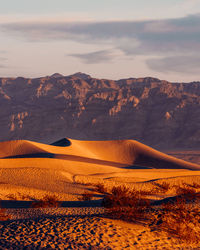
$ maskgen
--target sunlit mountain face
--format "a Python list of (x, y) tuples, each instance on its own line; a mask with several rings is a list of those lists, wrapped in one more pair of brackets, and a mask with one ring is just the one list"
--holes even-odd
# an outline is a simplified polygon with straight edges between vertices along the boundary
[(21, 77), (15, 78), (0, 78), (0, 101), (2, 108), (0, 112), (1, 119), (0, 123), (1, 135), (0, 140), (27, 139), (50, 143), (60, 138), (68, 137), (76, 139), (91, 140), (134, 139), (151, 146), (164, 149), (197, 148), (200, 146), (200, 82), (182, 83), (173, 83), (153, 78), (133, 78), (117, 80), (98, 79), (80, 72), (66, 77), (58, 73), (48, 76), (34, 79), (30, 79)]

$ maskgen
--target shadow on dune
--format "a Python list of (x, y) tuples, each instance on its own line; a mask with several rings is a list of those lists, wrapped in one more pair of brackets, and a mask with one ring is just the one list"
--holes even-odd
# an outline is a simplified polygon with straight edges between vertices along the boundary
[(16, 155), (8, 156), (1, 159), (10, 159), (25, 158), (55, 158), (55, 155), (51, 153), (36, 153), (34, 154), (30, 154)]
[[(102, 199), (98, 199), (100, 200), (82, 201), (62, 201), (61, 200), (60, 207), (101, 207)], [(1, 200), (1, 202), (0, 204), (2, 208), (30, 208), (32, 204), (35, 201), (25, 201), (7, 200)]]
[[(136, 169), (146, 169), (150, 168), (161, 169), (177, 169), (200, 170), (200, 165), (181, 160), (165, 154), (139, 142), (131, 140), (102, 141), (81, 141), (64, 138), (51, 144), (53, 147), (34, 142), (24, 141), (17, 141), (5, 142), (1, 144), (2, 149), (1, 152), (1, 159), (33, 158), (47, 158), (66, 160), (66, 167), (67, 165), (67, 161), (73, 161), (77, 163), (83, 163), (122, 168), (131, 170)], [(62, 147), (70, 147), (63, 150)]]
[(152, 167), (141, 166), (137, 165), (132, 165), (134, 166), (126, 166), (122, 168), (124, 169), (133, 170), (146, 169), (152, 169)]
[(195, 201), (199, 201), (198, 202), (200, 206), (200, 192), (197, 192), (193, 198), (191, 194), (185, 194), (168, 197), (160, 200), (157, 200), (153, 201), (152, 205), (158, 206), (161, 205), (168, 203), (172, 203), (172, 204), (177, 202), (178, 199), (183, 199), (186, 203), (190, 203)]
[(71, 145), (71, 141), (66, 138), (64, 138), (62, 139), (57, 141), (50, 144), (51, 145), (53, 146), (66, 147)]
[[(80, 156), (66, 155), (59, 154), (45, 153), (35, 153), (37, 154), (33, 154), (15, 155), (14, 155), (2, 158), (4, 159), (8, 159), (27, 158), (51, 158), (64, 160), (80, 162), (89, 163), (93, 164), (110, 166), (114, 167), (130, 169), (135, 169), (135, 167), (133, 166), (127, 166), (127, 164), (124, 164), (110, 161), (95, 159)], [(137, 165), (136, 169), (141, 167), (139, 167)], [(141, 168), (143, 168), (142, 166)]]
[(133, 165), (129, 165), (121, 163), (110, 161), (91, 158), (86, 157), (63, 154), (43, 153), (36, 153), (34, 154), (13, 155), (11, 156), (5, 157), (2, 159), (7, 159), (28, 158), (44, 158), (59, 159), (63, 160), (79, 162), (93, 164), (108, 166), (126, 169), (128, 170), (139, 169), (150, 169), (154, 168), (159, 169), (179, 169), (183, 167), (181, 165), (170, 160), (164, 159), (158, 159), (155, 157), (142, 154), (137, 156), (135, 160)]
[[(140, 156), (139, 154), (134, 163), (135, 165), (144, 166), (149, 166), (149, 168), (166, 169), (180, 169), (183, 167), (178, 163), (174, 162), (171, 160), (164, 159), (160, 158), (160, 159), (155, 157), (142, 154)], [(192, 168), (191, 170), (193, 170)], [(188, 168), (189, 170), (189, 167)]]

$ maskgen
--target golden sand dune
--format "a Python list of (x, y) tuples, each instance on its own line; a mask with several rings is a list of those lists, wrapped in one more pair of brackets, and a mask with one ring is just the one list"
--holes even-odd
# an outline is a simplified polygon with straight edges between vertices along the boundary
[(49, 158), (60, 159), (79, 162), (83, 162), (100, 165), (106, 165), (116, 167), (131, 166), (136, 165), (144, 167), (161, 169), (165, 168), (176, 169), (185, 169), (200, 170), (200, 165), (181, 160), (163, 153), (162, 153), (134, 140), (99, 141), (84, 141), (74, 140), (68, 139), (69, 145), (65, 147), (49, 145), (28, 141), (21, 141), (23, 140), (16, 141), (0, 142), (0, 158)]
[(91, 182), (98, 180), (116, 179), (123, 183), (127, 178), (131, 178), (135, 181), (145, 181), (162, 178), (166, 178), (182, 176), (189, 176), (200, 175), (200, 165), (184, 161), (160, 152), (133, 140), (99, 141), (82, 141), (66, 139), (67, 143), (65, 147), (50, 145), (29, 141), (23, 141), (23, 140), (3, 142), (0, 143), (0, 184), (3, 197), (10, 189), (27, 194), (27, 189), (30, 195), (40, 197), (44, 191), (55, 192), (61, 195), (61, 198), (70, 200), (77, 194), (81, 194), (84, 190), (83, 186), (74, 185), (76, 181), (87, 182), (88, 179)]

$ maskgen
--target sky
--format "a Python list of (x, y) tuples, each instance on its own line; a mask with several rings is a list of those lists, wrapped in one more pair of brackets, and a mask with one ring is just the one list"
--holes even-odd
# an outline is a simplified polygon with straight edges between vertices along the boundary
[(200, 0), (83, 0), (0, 0), (0, 77), (13, 77), (22, 76), (31, 78), (50, 75), (57, 72), (67, 76), (76, 72), (83, 72), (99, 78), (116, 79), (135, 77), (154, 77), (175, 82), (187, 82), (200, 80)]

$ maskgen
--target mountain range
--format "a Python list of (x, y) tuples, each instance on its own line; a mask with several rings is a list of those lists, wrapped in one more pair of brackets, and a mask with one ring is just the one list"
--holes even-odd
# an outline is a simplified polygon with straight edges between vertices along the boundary
[(32, 140), (46, 143), (50, 143), (66, 136), (70, 138), (82, 140), (99, 140), (132, 139), (137, 140), (150, 146), (160, 149), (200, 149), (200, 82), (182, 83), (174, 83), (150, 77), (142, 78), (134, 78), (115, 80), (100, 79), (94, 78), (89, 75), (80, 72), (69, 76), (64, 76), (58, 73), (48, 76), (32, 79), (22, 77), (12, 78), (0, 78), (0, 103), (1, 107), (0, 114), (0, 141), (21, 139)]

